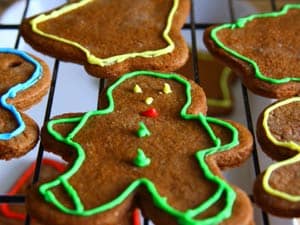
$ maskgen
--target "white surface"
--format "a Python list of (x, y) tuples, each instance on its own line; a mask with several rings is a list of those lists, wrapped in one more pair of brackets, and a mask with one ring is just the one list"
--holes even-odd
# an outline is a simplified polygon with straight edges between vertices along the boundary
[[(68, 112), (82, 112), (96, 108), (97, 104), (98, 88), (98, 80), (88, 75), (81, 66), (70, 63), (60, 62), (51, 116)], [(230, 22), (230, 17), (229, 7), (227, 1), (221, 0), (200, 0), (195, 2), (196, 23), (213, 23)], [(36, 158), (39, 144), (35, 149), (23, 157), (9, 161), (0, 161), (0, 194), (5, 193), (26, 167)], [(249, 159), (242, 167), (226, 172), (226, 176), (232, 182), (236, 184), (250, 194), (255, 176), (252, 159)], [(238, 82), (234, 85), (235, 109), (232, 115), (228, 117), (247, 126), (246, 121), (244, 103), (240, 83)], [(25, 1), (20, 0), (10, 7), (0, 18), (0, 23), (5, 24), (18, 24), (22, 15)], [(31, 0), (27, 16), (53, 8), (65, 2), (61, 0)], [(249, 93), (249, 98), (251, 106), (252, 119), (255, 122), (258, 115), (263, 108), (272, 101)], [(48, 97), (47, 95), (41, 103), (30, 109), (27, 113), (39, 123), (40, 127), (44, 120), (44, 115)], [(17, 34), (16, 30), (0, 30), (0, 47), (14, 47)], [(244, 1), (234, 1), (235, 16), (244, 16), (250, 13), (255, 12), (255, 8)], [(21, 40), (20, 44), (18, 48), (32, 53), (44, 59), (52, 71), (54, 66), (54, 59), (37, 52)], [(292, 225), (294, 220), (285, 220), (269, 216), (271, 225)], [(263, 169), (272, 162), (259, 150), (259, 162), (262, 169)], [(202, 42), (202, 35), (203, 31), (197, 30), (196, 34), (198, 48), (203, 49), (205, 48)], [(261, 218), (261, 211), (255, 208), (255, 219), (257, 225), (263, 225)], [(190, 30), (184, 30), (183, 33), (189, 43), (191, 43)], [(55, 156), (45, 153), (50, 158)]]

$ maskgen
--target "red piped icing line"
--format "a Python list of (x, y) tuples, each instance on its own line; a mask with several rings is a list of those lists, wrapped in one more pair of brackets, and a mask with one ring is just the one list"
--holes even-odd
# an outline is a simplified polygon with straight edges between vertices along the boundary
[(133, 220), (133, 225), (141, 225), (140, 218), (140, 210), (136, 208), (133, 212), (132, 218)]
[(156, 109), (154, 108), (149, 108), (149, 109), (140, 113), (142, 116), (153, 118), (158, 117), (159, 115)]
[[(36, 162), (33, 162), (25, 171), (7, 193), (7, 195), (14, 195), (18, 193), (18, 192), (23, 186), (32, 176), (34, 172), (36, 164)], [(4, 204), (0, 204), (0, 211), (5, 217), (18, 220), (24, 221), (26, 217), (25, 213), (20, 213), (12, 211), (9, 207), (9, 204), (5, 203)], [(62, 163), (49, 159), (46, 158), (42, 160), (42, 165), (47, 165), (52, 167), (61, 173), (65, 171), (66, 165)]]

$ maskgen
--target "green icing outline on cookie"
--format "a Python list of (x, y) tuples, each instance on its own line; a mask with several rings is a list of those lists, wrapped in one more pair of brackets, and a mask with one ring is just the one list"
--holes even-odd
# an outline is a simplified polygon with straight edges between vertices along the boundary
[(300, 4), (288, 4), (283, 7), (281, 11), (275, 12), (256, 14), (250, 15), (250, 16), (238, 19), (235, 23), (229, 23), (218, 26), (212, 29), (211, 33), (211, 37), (214, 42), (221, 48), (226, 52), (241, 60), (242, 60), (252, 65), (255, 72), (255, 77), (269, 83), (277, 84), (281, 84), (289, 82), (300, 82), (300, 78), (294, 77), (287, 77), (279, 79), (273, 78), (268, 77), (261, 73), (261, 72), (257, 63), (253, 60), (245, 56), (240, 54), (236, 51), (230, 48), (225, 46), (218, 38), (217, 36), (217, 32), (223, 29), (232, 29), (243, 28), (247, 23), (253, 21), (251, 20), (270, 17), (278, 17), (284, 15), (288, 12), (289, 9), (300, 9)]
[[(61, 175), (57, 179), (41, 185), (39, 189), (41, 195), (43, 195), (45, 200), (52, 204), (64, 213), (81, 216), (90, 216), (113, 208), (124, 201), (134, 190), (140, 186), (145, 186), (151, 196), (154, 203), (157, 207), (176, 218), (179, 224), (192, 225), (211, 225), (218, 224), (225, 219), (229, 218), (232, 213), (234, 203), (236, 198), (236, 194), (230, 185), (219, 177), (211, 172), (206, 162), (206, 156), (231, 149), (239, 144), (239, 134), (236, 128), (228, 122), (218, 119), (204, 116), (202, 113), (196, 115), (186, 113), (192, 101), (191, 92), (191, 86), (189, 82), (183, 78), (175, 74), (169, 74), (147, 71), (136, 71), (124, 75), (107, 89), (107, 96), (109, 104), (107, 108), (99, 110), (90, 111), (79, 117), (57, 119), (50, 121), (47, 125), (48, 132), (58, 141), (71, 146), (76, 151), (78, 156), (70, 167), (68, 171)], [(181, 83), (185, 87), (187, 100), (180, 112), (181, 117), (186, 120), (195, 120), (201, 124), (208, 134), (214, 144), (213, 147), (196, 152), (195, 156), (207, 179), (218, 185), (218, 189), (211, 197), (195, 208), (184, 211), (177, 210), (167, 203), (167, 199), (159, 194), (151, 180), (144, 178), (140, 178), (134, 181), (117, 197), (109, 202), (92, 209), (85, 209), (77, 192), (68, 181), (80, 168), (85, 160), (85, 152), (79, 143), (72, 140), (75, 136), (85, 124), (90, 117), (108, 114), (114, 111), (114, 102), (112, 94), (114, 89), (118, 87), (123, 82), (128, 79), (135, 77), (139, 75), (165, 79), (171, 79)], [(62, 185), (65, 190), (69, 195), (73, 202), (75, 209), (68, 208), (58, 201), (53, 192), (49, 189)], [(203, 219), (195, 219), (194, 217), (205, 211), (219, 200), (223, 196), (225, 196), (225, 207), (218, 213), (211, 217)], [(209, 123), (224, 127), (232, 133), (232, 139), (229, 143), (222, 145), (221, 141), (214, 133)], [(62, 123), (77, 123), (73, 130), (65, 137), (55, 131), (54, 126)]]

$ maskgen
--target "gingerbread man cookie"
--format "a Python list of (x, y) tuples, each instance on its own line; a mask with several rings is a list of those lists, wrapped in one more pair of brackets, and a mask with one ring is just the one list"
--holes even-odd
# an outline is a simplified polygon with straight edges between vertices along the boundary
[(248, 130), (238, 123), (205, 116), (206, 104), (204, 92), (197, 84), (178, 75), (147, 71), (136, 71), (124, 75), (107, 89), (108, 106), (104, 109), (81, 113), (70, 113), (55, 117), (47, 123), (42, 132), (42, 141), (45, 149), (61, 156), (69, 163), (67, 172), (47, 183), (40, 183), (29, 191), (27, 200), (28, 212), (44, 224), (58, 225), (63, 224), (130, 224), (133, 209), (137, 207), (141, 209), (143, 215), (157, 224), (205, 224), (250, 225), (253, 221), (251, 204), (246, 194), (238, 188), (226, 182), (221, 174), (221, 169), (239, 165), (250, 156), (252, 145), (252, 137)]
[(300, 79), (299, 58), (300, 40), (299, 42), (300, 22), (300, 4), (289, 4), (284, 6), (281, 11), (251, 15), (247, 17), (238, 19), (235, 23), (225, 24), (218, 26), (209, 28), (205, 31), (204, 42), (211, 53), (226, 65), (233, 69), (236, 74), (240, 75), (245, 86), (255, 93), (266, 97), (275, 98), (283, 98), (295, 96), (300, 94)]
[(117, 77), (128, 71), (133, 71), (137, 69), (148, 69), (164, 71), (173, 71), (183, 65), (187, 59), (188, 55), (188, 48), (181, 34), (181, 29), (189, 12), (190, 4), (189, 0), (146, 0), (142, 1), (138, 0), (116, 0), (112, 1), (92, 0), (84, 0), (66, 4), (63, 6), (46, 13), (27, 19), (21, 24), (21, 32), (25, 40), (36, 49), (44, 53), (62, 60), (83, 64), (88, 73), (97, 77), (110, 78)]
[(300, 112), (300, 97), (294, 97), (276, 102), (270, 106), (267, 107), (260, 115), (257, 126), (257, 137), (263, 151), (267, 153), (271, 157), (276, 160), (280, 160), (280, 162), (273, 164), (262, 174), (258, 177), (254, 186), (254, 193), (255, 201), (266, 211), (278, 216), (287, 217), (300, 217), (300, 190), (299, 186), (300, 182), (300, 177), (299, 173), (300, 165), (300, 122), (299, 118)]
[(26, 153), (33, 148), (38, 140), (39, 132), (37, 124), (28, 116), (20, 111), (27, 109), (38, 103), (47, 92), (50, 84), (50, 75), (48, 67), (43, 61), (35, 57), (33, 57), (22, 51), (4, 48), (0, 48), (0, 68), (1, 78), (0, 87), (0, 159), (10, 159), (14, 157), (18, 157)]

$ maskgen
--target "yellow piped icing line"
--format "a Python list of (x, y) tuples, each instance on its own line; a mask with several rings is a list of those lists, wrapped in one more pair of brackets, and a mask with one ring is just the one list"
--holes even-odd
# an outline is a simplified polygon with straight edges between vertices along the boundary
[(289, 165), (296, 163), (300, 161), (300, 145), (295, 142), (291, 141), (278, 141), (272, 134), (269, 128), (268, 123), (268, 119), (271, 111), (272, 111), (277, 108), (293, 102), (300, 102), (300, 97), (293, 97), (277, 103), (267, 109), (264, 114), (263, 122), (263, 126), (265, 130), (267, 136), (270, 141), (276, 145), (279, 146), (285, 147), (298, 152), (299, 153), (295, 156), (291, 158), (274, 164), (268, 167), (263, 177), (263, 181), (262, 182), (264, 190), (268, 193), (291, 202), (299, 202), (300, 200), (300, 196), (298, 195), (294, 195), (281, 191), (275, 189), (270, 186), (269, 181), (273, 171), (280, 168), (281, 167)]
[(167, 23), (162, 35), (164, 40), (168, 43), (167, 47), (155, 50), (150, 50), (142, 52), (135, 52), (118, 55), (106, 58), (100, 58), (94, 55), (85, 47), (76, 42), (67, 39), (51, 34), (44, 32), (38, 28), (38, 24), (46, 21), (50, 19), (56, 18), (64, 14), (77, 9), (84, 6), (89, 3), (93, 2), (95, 0), (83, 0), (78, 2), (69, 4), (57, 10), (53, 11), (49, 15), (42, 14), (31, 20), (30, 23), (32, 27), (32, 31), (44, 37), (55, 40), (75, 47), (79, 49), (84, 52), (87, 58), (87, 61), (91, 64), (97, 65), (102, 67), (111, 65), (122, 62), (130, 58), (141, 57), (146, 58), (157, 57), (162, 55), (167, 54), (173, 51), (175, 47), (175, 43), (174, 42), (169, 35), (171, 28), (174, 16), (178, 8), (179, 4), (179, 0), (173, 0), (173, 5), (171, 9), (167, 19)]
[[(223, 98), (224, 99), (207, 98), (207, 105), (210, 106), (220, 107), (227, 108), (231, 106), (232, 105), (232, 101), (230, 95), (229, 87), (228, 85), (228, 81), (230, 77), (231, 72), (232, 72), (230, 68), (226, 67), (222, 70), (222, 71), (219, 82), (220, 87)], [(209, 54), (203, 52), (202, 54), (201, 51), (198, 55), (198, 58), (203, 60), (212, 61), (215, 59)]]
[(263, 125), (264, 128), (267, 136), (270, 141), (276, 145), (284, 147), (300, 152), (300, 145), (293, 141), (285, 141), (283, 142), (276, 139), (272, 134), (272, 133), (269, 128), (268, 123), (269, 116), (271, 112), (272, 111), (277, 108), (291, 103), (294, 102), (300, 102), (300, 97), (292, 97), (294, 98), (289, 98), (285, 100), (279, 102), (270, 107), (264, 112)]

